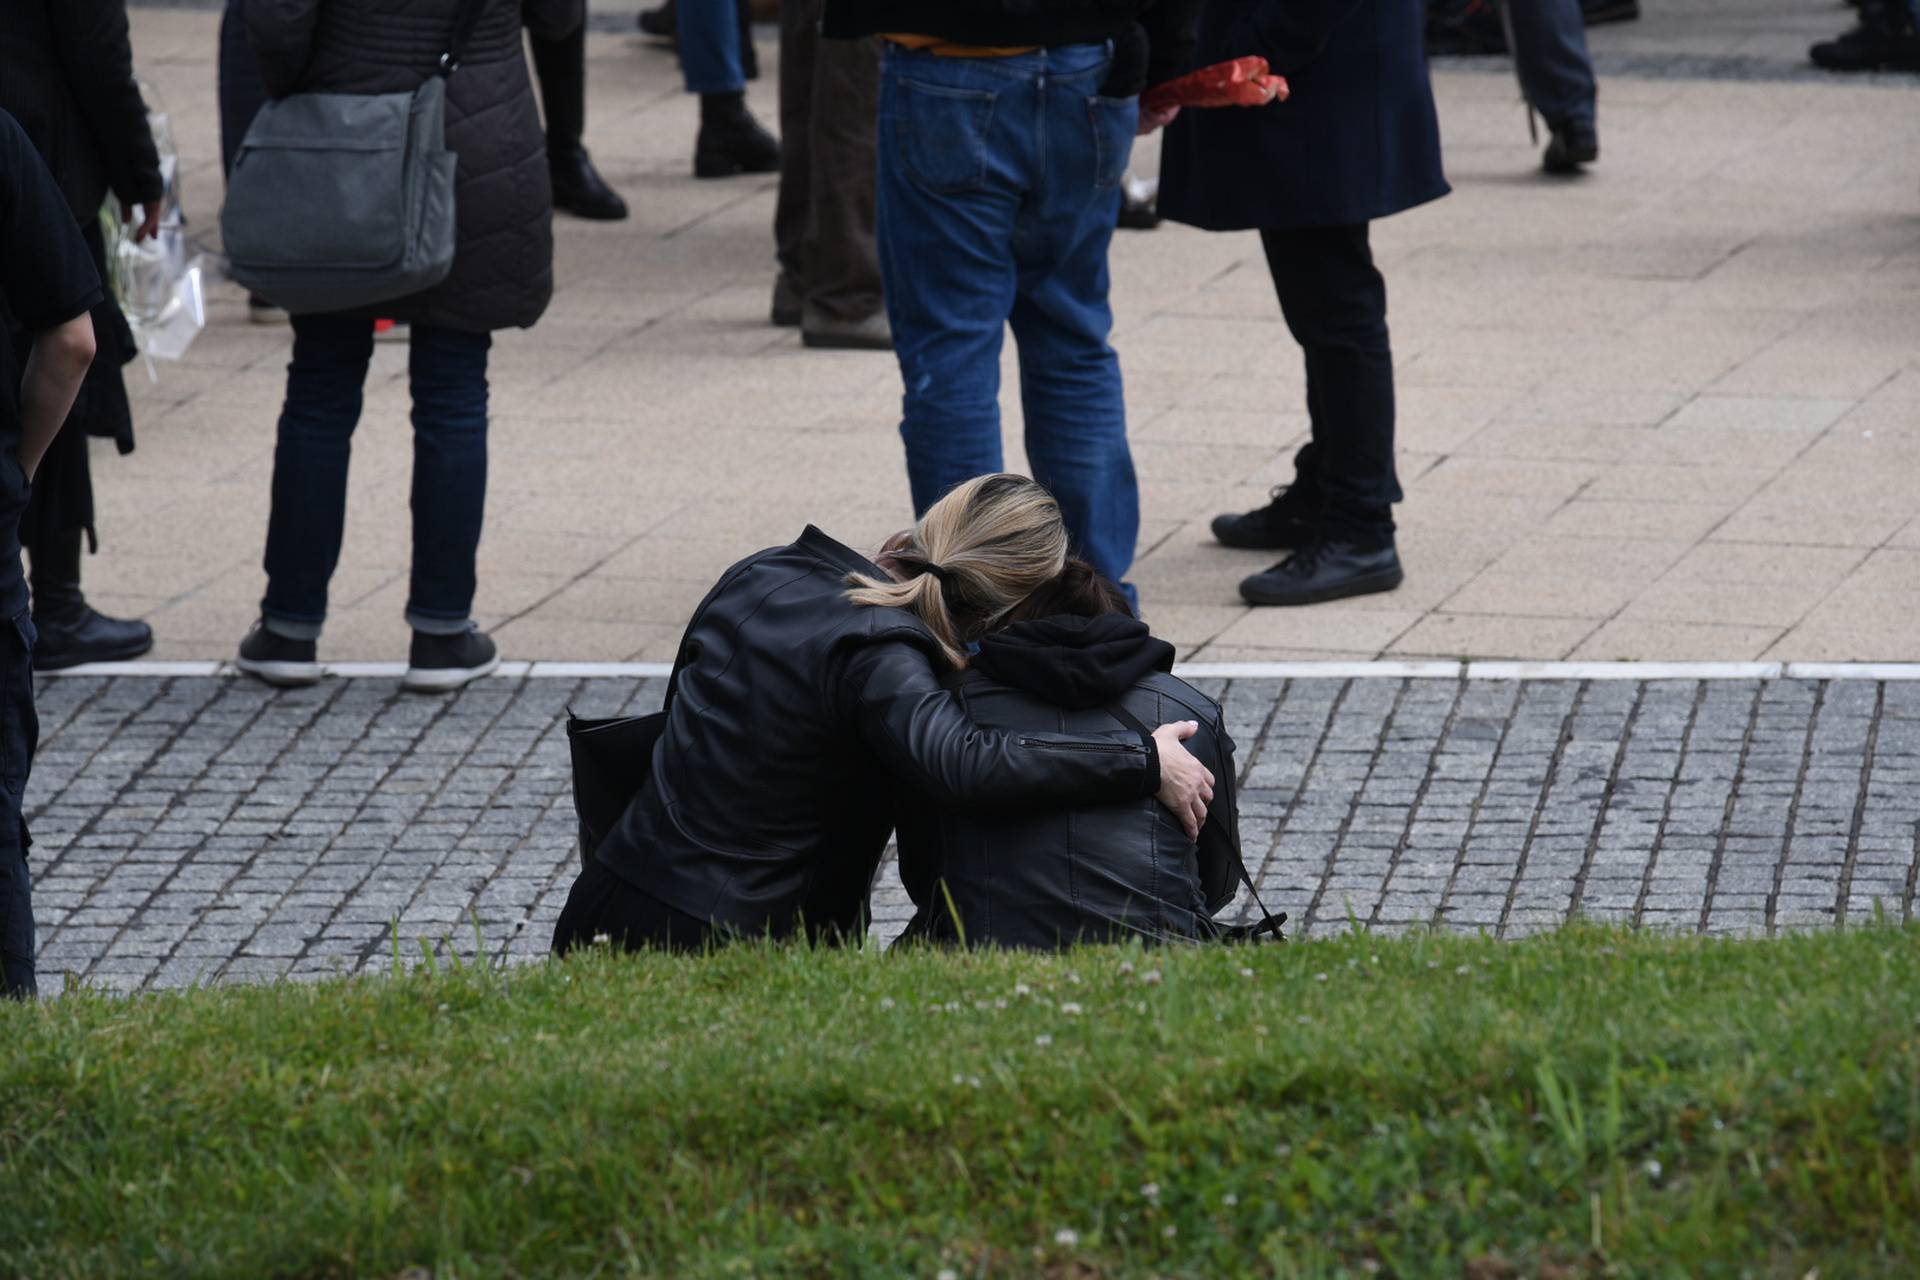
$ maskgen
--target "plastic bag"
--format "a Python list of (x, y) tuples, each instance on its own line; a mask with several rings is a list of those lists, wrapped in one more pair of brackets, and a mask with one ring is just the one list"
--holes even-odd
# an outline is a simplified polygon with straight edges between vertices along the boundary
[(1213, 65), (1150, 88), (1141, 97), (1142, 106), (1155, 112), (1174, 108), (1207, 108), (1231, 106), (1260, 106), (1288, 99), (1289, 88), (1284, 77), (1271, 74), (1267, 60), (1255, 55)]
[(162, 215), (156, 235), (138, 244), (132, 239), (135, 227), (126, 225), (111, 196), (102, 211), (102, 225), (109, 247), (110, 283), (153, 375), (152, 359), (180, 360), (205, 323), (204, 258), (190, 242), (179, 196), (179, 158), (166, 113), (151, 110), (148, 119), (160, 157), (163, 180)]

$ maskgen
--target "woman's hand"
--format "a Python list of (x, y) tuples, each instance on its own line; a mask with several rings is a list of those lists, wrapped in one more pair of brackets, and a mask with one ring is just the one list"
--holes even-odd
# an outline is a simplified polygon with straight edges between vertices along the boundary
[(134, 223), (134, 211), (136, 207), (132, 202), (121, 201), (122, 222), (131, 229), (133, 242), (137, 244), (154, 237), (160, 226), (164, 196), (138, 206), (144, 215), (139, 223)]
[(1186, 721), (1161, 725), (1153, 734), (1159, 757), (1161, 785), (1156, 797), (1181, 823), (1190, 839), (1197, 839), (1206, 819), (1207, 805), (1213, 799), (1214, 775), (1183, 746), (1184, 741), (1199, 733), (1198, 722)]
[(1139, 113), (1136, 135), (1144, 137), (1171, 124), (1180, 112), (1179, 106), (1158, 110), (1154, 110), (1141, 106)]

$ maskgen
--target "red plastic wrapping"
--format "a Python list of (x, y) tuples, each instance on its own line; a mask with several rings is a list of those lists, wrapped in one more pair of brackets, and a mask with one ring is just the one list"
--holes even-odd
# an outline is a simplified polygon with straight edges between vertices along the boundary
[(1284, 101), (1290, 92), (1283, 76), (1271, 74), (1266, 59), (1256, 56), (1247, 56), (1207, 67), (1148, 89), (1141, 97), (1142, 106), (1152, 111), (1164, 111), (1171, 108), (1206, 108), (1232, 106), (1261, 106), (1274, 101)]

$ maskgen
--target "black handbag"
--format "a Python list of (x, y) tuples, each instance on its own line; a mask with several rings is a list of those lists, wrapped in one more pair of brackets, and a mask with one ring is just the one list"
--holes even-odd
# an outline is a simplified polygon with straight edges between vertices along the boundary
[(665, 710), (647, 715), (600, 719), (584, 719), (568, 714), (567, 729), (583, 865), (635, 798), (645, 790), (651, 771), (653, 753), (665, 730), (668, 714)]

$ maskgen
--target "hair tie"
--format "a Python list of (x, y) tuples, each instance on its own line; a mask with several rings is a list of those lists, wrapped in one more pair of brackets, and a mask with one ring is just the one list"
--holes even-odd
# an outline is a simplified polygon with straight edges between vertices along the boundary
[(949, 571), (943, 566), (929, 562), (922, 562), (919, 567), (921, 572), (932, 575), (945, 586), (950, 582)]

